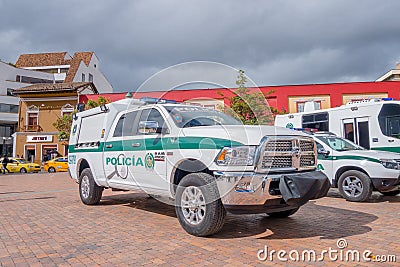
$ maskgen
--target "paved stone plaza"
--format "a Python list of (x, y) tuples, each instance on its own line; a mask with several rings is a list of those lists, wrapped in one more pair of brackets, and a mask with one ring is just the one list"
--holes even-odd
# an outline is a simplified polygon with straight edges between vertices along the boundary
[[(46, 174), (0, 175), (0, 266), (136, 266), (140, 265), (183, 266), (260, 266), (285, 264), (299, 266), (305, 265), (336, 266), (342, 265), (375, 266), (398, 266), (400, 259), (400, 195), (387, 198), (375, 192), (370, 203), (355, 203), (347, 202), (339, 196), (336, 190), (331, 190), (327, 197), (307, 204), (291, 217), (284, 219), (272, 219), (265, 215), (228, 215), (225, 225), (221, 232), (208, 238), (201, 238), (188, 235), (180, 226), (173, 207), (159, 202), (142, 192), (114, 192), (105, 189), (100, 206), (86, 206), (81, 203), (78, 192), (78, 186), (66, 173)], [(393, 261), (392, 255), (397, 255), (397, 262), (368, 263), (363, 260), (363, 253), (367, 253), (372, 259), (383, 259), (387, 261)], [(361, 261), (347, 261), (353, 259), (345, 255), (350, 250), (356, 250), (360, 253)], [(301, 254), (310, 250), (316, 251), (316, 259), (308, 260), (308, 254), (304, 254), (304, 262)], [(317, 261), (322, 253), (324, 261)], [(296, 262), (296, 250), (300, 258)], [(329, 250), (334, 253), (329, 256)]]

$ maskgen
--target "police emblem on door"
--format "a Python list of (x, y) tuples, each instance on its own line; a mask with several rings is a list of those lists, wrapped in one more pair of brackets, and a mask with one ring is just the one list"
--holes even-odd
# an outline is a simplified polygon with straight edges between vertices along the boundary
[(154, 162), (155, 164), (154, 155), (151, 153), (147, 153), (145, 157), (145, 168), (150, 170), (153, 169), (154, 169)]

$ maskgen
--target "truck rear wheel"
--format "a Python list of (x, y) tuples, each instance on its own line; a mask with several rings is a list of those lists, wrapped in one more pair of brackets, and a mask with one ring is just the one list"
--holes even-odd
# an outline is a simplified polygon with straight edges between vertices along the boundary
[(196, 236), (208, 236), (220, 231), (224, 224), (226, 212), (220, 199), (218, 189), (215, 180), (215, 178), (208, 174), (202, 173), (193, 173), (185, 176), (180, 182), (176, 191), (175, 208), (178, 219), (181, 225), (187, 233)]
[(277, 212), (266, 213), (271, 217), (276, 218), (285, 218), (290, 216), (296, 213), (299, 209), (300, 208), (295, 208), (293, 209)]
[(372, 193), (373, 188), (369, 176), (362, 172), (355, 170), (350, 170), (343, 173), (340, 177), (338, 183), (338, 187), (341, 194), (344, 198), (350, 201), (356, 202), (360, 202), (367, 201), (370, 197)]
[(95, 205), (99, 203), (101, 199), (103, 190), (103, 187), (98, 186), (95, 182), (91, 171), (88, 167), (82, 171), (82, 172), (79, 179), (79, 187), (80, 197), (82, 202), (87, 205)]

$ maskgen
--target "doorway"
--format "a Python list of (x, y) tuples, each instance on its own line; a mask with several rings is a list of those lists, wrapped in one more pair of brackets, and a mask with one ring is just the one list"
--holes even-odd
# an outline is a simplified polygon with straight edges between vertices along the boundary
[(367, 149), (370, 149), (369, 132), (369, 118), (367, 117), (362, 117), (358, 118), (346, 119), (342, 120), (342, 137), (343, 137)]
[(34, 145), (25, 145), (24, 158), (29, 162), (34, 162), (36, 158), (36, 146)]

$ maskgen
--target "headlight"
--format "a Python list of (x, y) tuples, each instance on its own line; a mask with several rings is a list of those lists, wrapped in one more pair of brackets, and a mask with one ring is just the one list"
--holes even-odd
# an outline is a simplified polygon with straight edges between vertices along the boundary
[(34, 168), (34, 166), (30, 165), (28, 165), (28, 168)]
[(227, 147), (223, 148), (217, 157), (216, 161), (217, 165), (242, 166), (246, 166), (255, 164), (254, 163), (254, 159), (256, 148), (256, 146), (240, 146), (238, 147)]
[(386, 168), (391, 169), (399, 169), (399, 165), (397, 161), (393, 159), (381, 159), (380, 161), (382, 165)]

